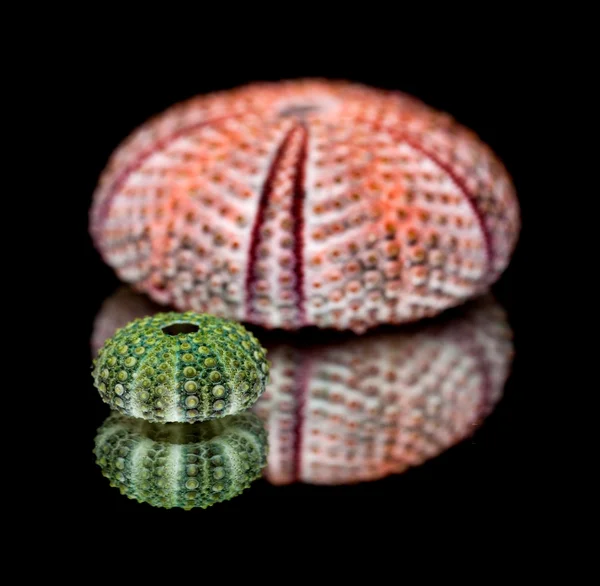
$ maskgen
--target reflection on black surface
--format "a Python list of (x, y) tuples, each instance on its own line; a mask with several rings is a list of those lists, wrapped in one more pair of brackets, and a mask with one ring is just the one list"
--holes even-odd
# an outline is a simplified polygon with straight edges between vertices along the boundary
[(512, 348), (509, 329), (502, 310), (490, 297), (478, 302), (445, 323), (426, 326), (408, 331), (352, 337), (341, 343), (303, 349), (281, 346), (271, 347), (268, 355), (272, 363), (271, 380), (266, 392), (256, 405), (255, 410), (266, 422), (269, 433), (270, 452), (267, 475), (271, 482), (281, 484), (297, 481), (320, 484), (342, 484), (377, 479), (421, 463), (469, 435), (499, 399), (508, 373)]
[(119, 488), (122, 494), (136, 500), (160, 507), (205, 508), (215, 503), (230, 499), (249, 487), (251, 482), (260, 476), (266, 463), (267, 441), (264, 426), (258, 417), (250, 412), (194, 424), (180, 423), (158, 424), (113, 413), (106, 420), (98, 431), (95, 440), (96, 461), (112, 486)]
[[(347, 484), (378, 479), (424, 462), (471, 434), (500, 398), (509, 371), (512, 355), (512, 335), (502, 309), (489, 295), (433, 322), (362, 335), (318, 333), (321, 345), (307, 344), (306, 336), (285, 334), (284, 344), (269, 332), (255, 332), (269, 350), (271, 377), (265, 393), (252, 409), (265, 423), (268, 431), (269, 453), (265, 476), (272, 484), (288, 484), (296, 481), (315, 484)], [(146, 299), (131, 292), (122, 291), (105, 303), (96, 320), (93, 347), (101, 345), (104, 338), (132, 319), (157, 310)]]

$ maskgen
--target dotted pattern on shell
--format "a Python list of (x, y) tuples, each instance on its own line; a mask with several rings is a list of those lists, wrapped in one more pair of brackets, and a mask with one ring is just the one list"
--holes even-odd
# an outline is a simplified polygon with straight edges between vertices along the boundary
[(238, 495), (260, 476), (267, 460), (267, 435), (262, 423), (254, 414), (246, 413), (207, 422), (192, 424), (155, 424), (113, 413), (99, 429), (96, 436), (94, 453), (104, 476), (125, 495), (132, 499), (158, 507), (205, 508), (216, 503), (228, 500)]
[[(269, 368), (265, 350), (254, 336), (240, 324), (208, 315), (170, 312), (134, 320), (105, 342), (94, 362), (93, 376), (95, 385), (104, 401), (121, 413), (155, 422), (197, 422), (231, 415), (249, 408), (263, 392), (268, 379)], [(167, 332), (182, 329), (198, 330), (172, 334)]]
[(465, 312), (441, 325), (435, 325), (409, 332), (371, 334), (339, 344), (332, 344), (311, 350), (282, 346), (271, 348), (269, 354), (272, 361), (271, 384), (253, 409), (265, 422), (269, 435), (270, 453), (265, 477), (274, 484), (287, 484), (297, 481), (316, 484), (346, 484), (379, 479), (425, 462), (471, 434), (500, 398), (504, 383), (509, 373), (512, 354), (511, 332), (503, 310), (489, 297), (468, 306)]
[(306, 325), (362, 331), (377, 324), (408, 322), (432, 315), (485, 291), (507, 266), (520, 226), (518, 203), (508, 173), (487, 146), (449, 116), (432, 109), (409, 96), (342, 82), (302, 80), (270, 84), (258, 84), (196, 98), (173, 107), (136, 130), (115, 152), (99, 182), (91, 212), (91, 232), (102, 255), (124, 281), (133, 283), (159, 303), (274, 327), (293, 329)]

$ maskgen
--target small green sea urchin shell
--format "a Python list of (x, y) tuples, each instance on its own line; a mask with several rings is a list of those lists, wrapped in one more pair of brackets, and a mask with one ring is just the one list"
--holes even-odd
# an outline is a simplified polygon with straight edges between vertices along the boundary
[(269, 369), (265, 350), (254, 336), (239, 323), (204, 314), (170, 312), (134, 320), (105, 342), (94, 362), (94, 383), (104, 401), (114, 409), (126, 415), (145, 419), (152, 422), (193, 422), (209, 420), (239, 413), (250, 407), (263, 392), (268, 379)]
[(259, 417), (249, 412), (208, 422), (192, 424), (157, 424), (112, 413), (99, 429), (95, 439), (96, 461), (112, 486), (119, 488), (121, 493), (140, 502), (146, 502), (153, 506), (168, 508), (178, 507), (186, 509), (205, 508), (215, 503), (224, 501), (238, 495), (260, 476), (267, 459), (267, 435)]

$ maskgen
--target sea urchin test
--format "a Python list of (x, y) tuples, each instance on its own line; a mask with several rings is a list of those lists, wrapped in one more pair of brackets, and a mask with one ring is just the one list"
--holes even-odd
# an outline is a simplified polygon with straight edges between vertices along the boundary
[(214, 421), (192, 424), (155, 424), (113, 413), (100, 428), (95, 439), (94, 453), (104, 476), (125, 495), (140, 502), (146, 502), (157, 507), (205, 508), (215, 503), (227, 500), (239, 494), (261, 475), (261, 471), (266, 464), (267, 452), (266, 430), (256, 415), (247, 413), (227, 417)]
[(377, 324), (407, 322), (433, 315), (485, 291), (507, 266), (519, 231), (518, 203), (507, 171), (487, 146), (448, 115), (438, 112), (409, 96), (342, 82), (304, 80), (269, 84), (257, 84), (200, 97), (175, 106), (143, 125), (116, 150), (101, 178), (94, 197), (90, 226), (97, 248), (123, 281), (134, 284), (160, 304), (291, 330), (307, 325), (362, 331)]
[(240, 324), (209, 315), (170, 312), (134, 320), (105, 342), (94, 362), (93, 376), (95, 385), (104, 401), (120, 413), (154, 422), (194, 422), (208, 420), (238, 413), (250, 407), (263, 392), (268, 378), (269, 369), (265, 350), (254, 336)]

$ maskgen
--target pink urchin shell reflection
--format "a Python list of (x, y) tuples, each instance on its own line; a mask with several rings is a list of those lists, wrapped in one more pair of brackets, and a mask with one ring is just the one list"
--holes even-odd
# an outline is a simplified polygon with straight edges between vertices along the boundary
[(179, 309), (207, 312), (268, 327), (294, 329), (307, 325), (362, 331), (377, 324), (407, 322), (436, 314), (486, 290), (507, 266), (519, 229), (518, 205), (511, 182), (501, 163), (475, 135), (446, 116), (403, 94), (386, 92), (348, 83), (306, 80), (271, 84), (258, 84), (196, 98), (173, 107), (142, 126), (116, 151), (101, 178), (91, 212), (91, 230), (99, 251), (120, 277), (162, 304), (170, 304)]
[[(272, 484), (287, 484), (298, 481), (315, 484), (346, 484), (379, 479), (430, 459), (471, 434), (500, 398), (512, 358), (511, 332), (502, 309), (489, 295), (462, 308), (453, 315), (428, 324), (385, 333), (374, 332), (361, 337), (345, 336), (313, 348), (268, 342), (271, 375), (267, 390), (253, 408), (267, 426), (270, 445), (266, 477)], [(96, 320), (94, 334), (95, 346), (103, 344), (101, 339), (137, 316), (154, 312), (144, 297), (123, 291), (105, 303)]]
[(378, 479), (423, 463), (471, 434), (500, 398), (509, 370), (512, 353), (511, 332), (502, 309), (488, 296), (468, 306), (456, 316), (442, 324), (433, 324), (403, 332), (375, 333), (337, 343), (306, 349), (281, 346), (270, 347), (271, 381), (266, 392), (253, 408), (266, 423), (269, 434), (270, 453), (266, 475), (273, 484), (286, 484), (296, 481), (317, 484), (345, 484)]

